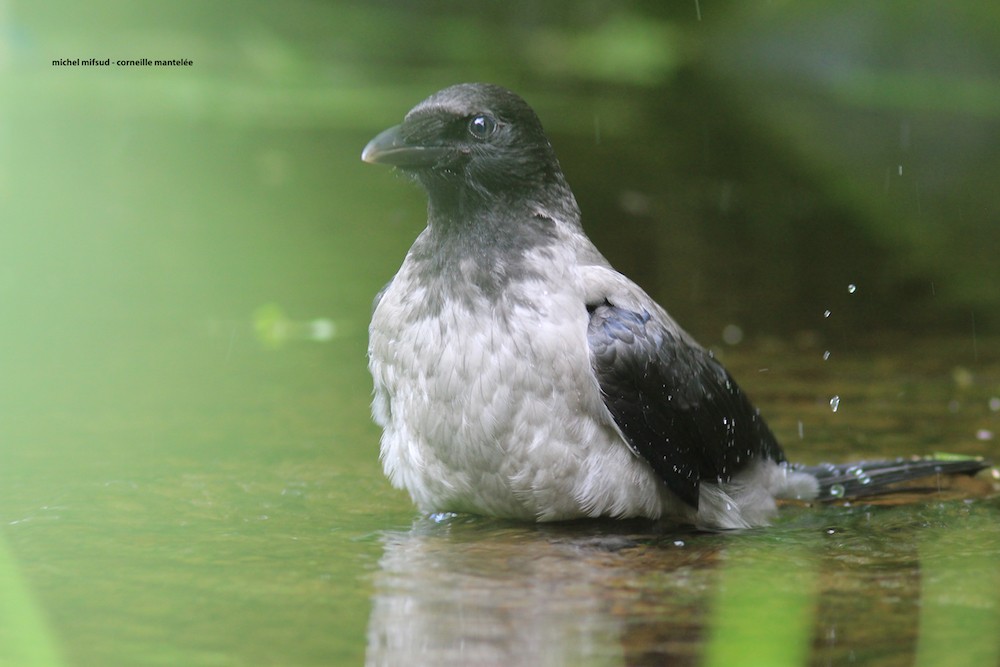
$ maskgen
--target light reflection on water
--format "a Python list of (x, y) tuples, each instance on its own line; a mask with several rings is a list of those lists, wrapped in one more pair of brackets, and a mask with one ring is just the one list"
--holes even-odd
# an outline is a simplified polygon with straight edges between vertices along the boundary
[[(585, 523), (562, 526), (528, 527), (457, 517), (440, 524), (419, 519), (410, 530), (386, 532), (375, 582), (372, 612), (367, 634), (367, 665), (648, 664), (732, 664), (737, 655), (743, 664), (894, 664), (944, 664), (933, 659), (954, 652), (956, 640), (977, 656), (995, 656), (1000, 644), (988, 629), (1000, 621), (1000, 588), (996, 587), (1000, 532), (997, 505), (932, 503), (918, 508), (862, 508), (790, 509), (772, 529), (718, 535), (671, 530), (646, 523)], [(973, 619), (971, 628), (954, 621), (955, 615)]]
[[(694, 657), (700, 637), (699, 623), (714, 561), (720, 548), (714, 536), (683, 548), (672, 545), (677, 537), (649, 535), (649, 526), (605, 523), (533, 528), (457, 518), (443, 524), (415, 523), (412, 530), (385, 534), (384, 551), (375, 580), (373, 607), (368, 630), (367, 665), (629, 664), (637, 651), (654, 654), (669, 644), (673, 655)], [(649, 546), (663, 540), (666, 546)], [(637, 646), (627, 641), (634, 636)]]

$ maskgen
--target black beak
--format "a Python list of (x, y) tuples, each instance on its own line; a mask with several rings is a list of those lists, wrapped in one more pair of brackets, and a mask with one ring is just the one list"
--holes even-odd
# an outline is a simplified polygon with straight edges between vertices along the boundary
[(397, 125), (389, 128), (380, 133), (369, 142), (363, 150), (361, 157), (364, 162), (387, 164), (403, 168), (411, 168), (432, 166), (449, 152), (448, 148), (440, 146), (428, 146), (407, 143), (401, 131), (402, 125)]

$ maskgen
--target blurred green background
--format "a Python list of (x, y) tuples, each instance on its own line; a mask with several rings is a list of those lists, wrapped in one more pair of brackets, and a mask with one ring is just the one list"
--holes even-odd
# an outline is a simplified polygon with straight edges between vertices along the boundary
[[(787, 442), (793, 459), (841, 458), (852, 453), (895, 455), (943, 448), (993, 455), (1000, 391), (996, 337), (1000, 311), (1000, 8), (983, 2), (609, 2), (219, 2), (108, 0), (84, 3), (0, 1), (0, 538), (9, 542), (11, 576), (22, 582), (54, 649), (30, 653), (42, 665), (60, 651), (68, 664), (351, 664), (362, 660), (374, 573), (383, 549), (379, 530), (409, 526), (412, 507), (381, 478), (364, 360), (370, 299), (391, 276), (423, 223), (424, 196), (408, 182), (358, 160), (364, 143), (438, 88), (462, 81), (492, 81), (519, 91), (538, 110), (582, 206), (585, 228), (613, 263), (653, 294), (704, 344), (719, 348)], [(191, 67), (118, 67), (114, 60), (187, 57)], [(110, 66), (52, 66), (53, 59), (94, 57)], [(835, 417), (826, 404), (838, 392), (850, 399)], [(0, 663), (17, 642), (0, 632)]]

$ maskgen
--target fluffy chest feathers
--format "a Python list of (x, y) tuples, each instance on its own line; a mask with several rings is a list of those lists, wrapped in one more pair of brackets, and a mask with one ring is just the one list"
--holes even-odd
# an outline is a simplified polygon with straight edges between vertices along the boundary
[[(422, 254), (420, 239), (374, 309), (370, 335), (369, 362), (375, 385), (374, 418), (383, 428), (381, 455), (386, 473), (397, 487), (405, 488), (424, 511), (463, 511), (525, 519), (557, 519), (602, 514), (658, 514), (659, 486), (619, 439), (591, 370), (586, 336), (588, 315), (576, 256), (567, 244), (539, 245), (503, 259), (465, 256), (446, 263)], [(624, 483), (609, 468), (638, 483)]]

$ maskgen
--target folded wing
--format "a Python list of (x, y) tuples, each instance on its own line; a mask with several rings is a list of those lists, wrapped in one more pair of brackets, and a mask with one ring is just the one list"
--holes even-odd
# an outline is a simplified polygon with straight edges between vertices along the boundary
[(590, 315), (588, 334), (592, 367), (603, 394), (604, 402), (631, 448), (651, 466), (669, 489), (690, 506), (697, 508), (701, 481), (725, 482), (760, 456), (782, 462), (785, 455), (763, 419), (725, 369), (709, 352), (692, 342), (670, 323), (663, 322), (646, 310), (619, 307), (606, 300), (588, 308)]

